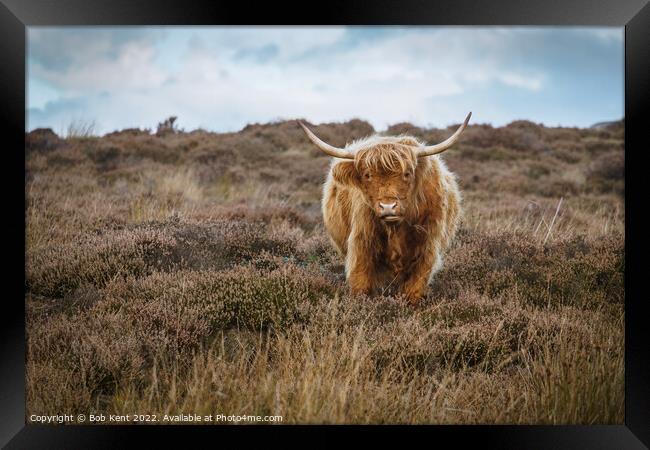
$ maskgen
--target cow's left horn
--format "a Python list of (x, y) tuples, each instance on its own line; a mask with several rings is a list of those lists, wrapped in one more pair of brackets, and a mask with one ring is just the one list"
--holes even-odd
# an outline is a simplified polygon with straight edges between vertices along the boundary
[(338, 148), (330, 145), (324, 142), (320, 139), (307, 128), (302, 122), (298, 121), (298, 122), (312, 142), (325, 153), (333, 157), (348, 159), (354, 159), (354, 154), (344, 149)]
[(449, 149), (452, 145), (456, 143), (459, 138), (460, 134), (464, 131), (469, 121), (472, 114), (470, 111), (462, 125), (458, 128), (454, 134), (444, 141), (438, 144), (429, 146), (423, 146), (419, 148), (418, 153), (418, 157), (428, 156), (437, 154)]

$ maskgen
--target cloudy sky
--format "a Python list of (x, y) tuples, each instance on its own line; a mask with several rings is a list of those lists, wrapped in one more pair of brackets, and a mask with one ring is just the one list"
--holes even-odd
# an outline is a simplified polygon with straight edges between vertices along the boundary
[(164, 118), (176, 114), (180, 128), (235, 131), (249, 123), (302, 117), (312, 122), (343, 121), (356, 117), (368, 120), (379, 131), (396, 122), (408, 121), (417, 125), (442, 127), (462, 121), (468, 111), (473, 111), (473, 123), (490, 123), (498, 127), (518, 119), (526, 119), (552, 126), (589, 126), (598, 121), (622, 119), (624, 111), (624, 73), (623, 28), (499, 27), (35, 27), (28, 28), (27, 81), (27, 130), (45, 126), (62, 133), (71, 122), (94, 123), (99, 134), (130, 127), (153, 128)]

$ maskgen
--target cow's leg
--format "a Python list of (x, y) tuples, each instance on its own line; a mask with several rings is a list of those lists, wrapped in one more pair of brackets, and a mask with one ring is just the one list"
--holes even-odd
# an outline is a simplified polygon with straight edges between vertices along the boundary
[(375, 287), (376, 281), (376, 272), (374, 250), (367, 239), (352, 235), (347, 243), (348, 251), (346, 257), (346, 271), (347, 279), (353, 294), (363, 294), (370, 295)]
[(370, 272), (371, 269), (366, 267), (355, 267), (350, 273), (348, 279), (352, 294), (358, 295), (359, 294), (363, 294), (370, 295), (373, 290), (373, 276)]
[(428, 283), (435, 266), (438, 264), (439, 257), (438, 252), (433, 243), (430, 243), (427, 249), (421, 253), (419, 258), (411, 265), (410, 269), (406, 275), (406, 278), (402, 286), (402, 291), (409, 304), (417, 304), (426, 293)]

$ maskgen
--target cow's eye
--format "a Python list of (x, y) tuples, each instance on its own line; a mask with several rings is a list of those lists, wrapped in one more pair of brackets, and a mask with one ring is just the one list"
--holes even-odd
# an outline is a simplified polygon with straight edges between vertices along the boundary
[(369, 173), (365, 173), (365, 175), (364, 176), (366, 180), (370, 180), (371, 176)]
[(404, 178), (405, 180), (409, 180), (411, 177), (411, 173), (409, 172), (405, 172), (404, 174)]

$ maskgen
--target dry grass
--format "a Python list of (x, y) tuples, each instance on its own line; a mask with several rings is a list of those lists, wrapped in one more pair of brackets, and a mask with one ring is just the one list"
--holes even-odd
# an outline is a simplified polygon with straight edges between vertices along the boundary
[[(82, 134), (63, 139), (43, 129), (26, 135), (26, 227), (27, 414), (189, 414), (282, 415), (285, 423), (527, 423), (570, 424), (623, 423), (624, 196), (622, 125), (603, 130), (549, 128), (519, 120), (503, 128), (470, 125), (457, 149), (447, 153), (446, 162), (459, 176), (464, 195), (465, 216), (462, 228), (424, 303), (417, 310), (392, 297), (351, 297), (345, 287), (342, 263), (324, 234), (318, 196), (330, 160), (314, 150), (295, 123), (254, 124), (237, 133), (177, 132), (156, 136), (134, 129), (97, 137)], [(322, 137), (339, 146), (373, 130), (360, 120), (314, 127)], [(390, 132), (408, 132), (431, 142), (446, 137), (448, 130), (426, 130), (399, 123)]]

